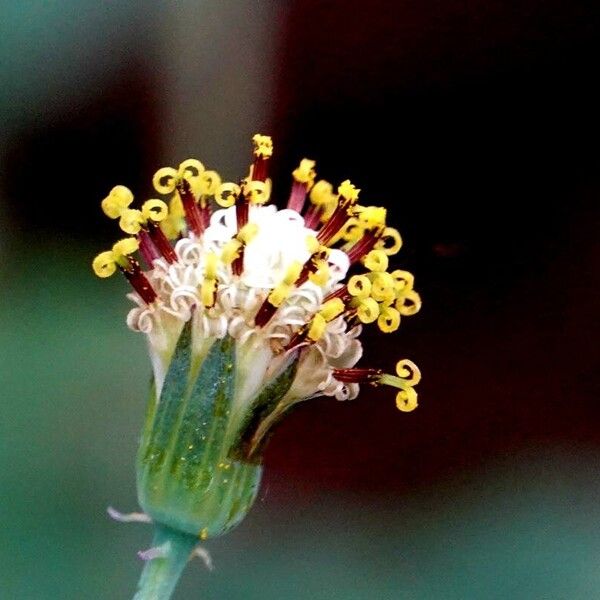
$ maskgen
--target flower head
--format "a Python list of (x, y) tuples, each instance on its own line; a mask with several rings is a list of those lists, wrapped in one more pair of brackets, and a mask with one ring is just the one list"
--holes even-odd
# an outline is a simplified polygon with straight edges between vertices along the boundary
[[(237, 183), (223, 182), (220, 176), (192, 158), (176, 168), (161, 168), (153, 178), (154, 190), (164, 198), (147, 200), (138, 208), (132, 208), (133, 194), (123, 186), (116, 186), (101, 203), (106, 216), (116, 220), (126, 237), (94, 259), (93, 270), (102, 278), (121, 270), (134, 289), (128, 296), (134, 305), (126, 318), (130, 328), (147, 336), (154, 374), (154, 389), (138, 467), (141, 504), (159, 521), (190, 531), (202, 525), (213, 536), (235, 523), (238, 515), (218, 516), (216, 506), (188, 525), (181, 510), (175, 518), (151, 499), (154, 474), (168, 469), (198, 493), (234, 477), (245, 478), (235, 465), (259, 465), (263, 447), (274, 424), (297, 403), (320, 395), (344, 400), (357, 397), (360, 385), (395, 387), (397, 408), (407, 412), (418, 406), (415, 386), (421, 377), (416, 366), (406, 359), (399, 362), (394, 376), (378, 369), (355, 367), (362, 355), (360, 336), (363, 325), (373, 324), (386, 334), (397, 330), (403, 317), (416, 313), (422, 305), (410, 272), (389, 267), (390, 257), (398, 252), (402, 242), (398, 232), (387, 225), (385, 208), (359, 204), (360, 190), (347, 179), (336, 188), (324, 180), (316, 181), (315, 162), (304, 158), (293, 172), (288, 206), (282, 210), (269, 203), (272, 185), (267, 175), (273, 147), (270, 137), (256, 134), (250, 175)], [(251, 504), (250, 492), (243, 502)], [(174, 438), (168, 427), (179, 432)], [(182, 442), (181, 427), (187, 431)]]

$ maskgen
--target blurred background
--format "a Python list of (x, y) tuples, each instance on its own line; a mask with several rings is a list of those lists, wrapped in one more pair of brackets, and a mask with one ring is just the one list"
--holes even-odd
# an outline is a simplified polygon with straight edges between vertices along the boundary
[(0, 598), (24, 600), (131, 598), (141, 567), (136, 551), (149, 545), (151, 532), (142, 525), (119, 525), (106, 518), (106, 505), (136, 511), (134, 459), (150, 370), (143, 339), (125, 327), (127, 285), (117, 278), (101, 281), (91, 274), (90, 259), (116, 239), (115, 226), (100, 213), (99, 202), (116, 182), (130, 186), (139, 197), (150, 196), (153, 171), (193, 155), (231, 180), (246, 172), (253, 132), (271, 133), (275, 142), (274, 197), (284, 201), (291, 170), (304, 155), (317, 160), (319, 175), (336, 183), (348, 177), (361, 188), (364, 202), (386, 205), (405, 242), (398, 264), (414, 272), (425, 305), (418, 316), (404, 321), (398, 336), (367, 336), (365, 362), (392, 367), (398, 357), (411, 357), (423, 370), (419, 410), (407, 415), (396, 412), (392, 395), (366, 390), (357, 402), (313, 401), (298, 409), (277, 432), (267, 452), (265, 484), (255, 508), (235, 532), (207, 543), (217, 568), (209, 573), (199, 561), (188, 569), (175, 598), (232, 599), (587, 599), (600, 597), (600, 409), (598, 405), (597, 292), (600, 174), (597, 76), (600, 26), (598, 3), (575, 0), (318, 1), (258, 2), (94, 2), (90, 0), (27, 3), (3, 0), (0, 33)]

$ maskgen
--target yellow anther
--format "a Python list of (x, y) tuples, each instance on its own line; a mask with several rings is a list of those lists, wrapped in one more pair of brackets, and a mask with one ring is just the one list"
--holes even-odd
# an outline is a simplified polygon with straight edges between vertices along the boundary
[(169, 212), (167, 218), (161, 222), (161, 229), (169, 239), (176, 239), (186, 228), (185, 213), (181, 199), (178, 194), (173, 194), (169, 203)]
[(292, 261), (288, 267), (286, 271), (285, 275), (283, 279), (283, 284), (290, 285), (294, 284), (299, 277), (301, 273), (303, 268), (303, 264), (298, 261)]
[(112, 251), (105, 251), (97, 255), (93, 261), (92, 267), (96, 275), (101, 278), (106, 278), (114, 274), (117, 268), (113, 253)]
[(324, 303), (318, 312), (325, 320), (327, 322), (332, 320), (344, 312), (345, 308), (344, 302), (339, 298), (333, 298)]
[(400, 324), (400, 313), (394, 308), (387, 306), (380, 306), (380, 314), (378, 318), (377, 323), (381, 331), (385, 333), (390, 333), (397, 330)]
[(198, 190), (201, 195), (214, 195), (217, 190), (221, 184), (221, 178), (219, 174), (215, 171), (211, 170), (207, 170), (202, 172), (199, 178), (198, 186)]
[(404, 381), (406, 385), (413, 386), (417, 385), (421, 379), (421, 372), (415, 363), (407, 359), (401, 359), (396, 365), (396, 372), (399, 378), (400, 378)]
[(402, 246), (402, 239), (399, 232), (395, 229), (390, 227), (385, 227), (381, 239), (377, 242), (376, 247), (382, 249), (388, 256), (395, 255), (399, 251)]
[(144, 219), (141, 211), (134, 209), (124, 209), (121, 213), (119, 224), (120, 229), (128, 234), (133, 235), (137, 234), (141, 229)]
[(163, 201), (158, 199), (151, 199), (142, 204), (142, 215), (145, 220), (157, 223), (162, 221), (167, 218), (169, 212), (167, 204)]
[(307, 248), (311, 255), (316, 253), (319, 249), (320, 248), (320, 244), (316, 237), (312, 235), (310, 235), (306, 237)]
[(314, 168), (316, 163), (312, 160), (305, 158), (301, 160), (300, 164), (292, 173), (293, 177), (297, 182), (306, 184), (310, 187), (314, 182), (316, 175)]
[(312, 203), (318, 206), (325, 206), (329, 204), (337, 204), (337, 198), (333, 192), (333, 185), (325, 180), (319, 180), (312, 188), (310, 192), (309, 197)]
[(360, 224), (365, 229), (371, 230), (376, 229), (383, 229), (385, 226), (387, 210), (384, 207), (368, 206), (366, 207), (358, 207), (355, 211)]
[(216, 279), (205, 278), (201, 285), (200, 294), (202, 302), (205, 307), (213, 307), (215, 300), (215, 294), (217, 282)]
[(283, 303), (294, 289), (293, 285), (281, 283), (272, 290), (269, 295), (268, 298), (269, 301), (273, 306), (278, 307)]
[(389, 262), (387, 255), (381, 250), (371, 250), (366, 256), (363, 260), (365, 267), (371, 271), (381, 272), (385, 272), (388, 268)]
[(225, 208), (229, 207), (235, 204), (236, 200), (240, 193), (240, 188), (237, 184), (233, 183), (222, 183), (217, 189), (215, 193), (215, 201), (221, 206)]
[(348, 291), (351, 295), (356, 297), (362, 299), (369, 297), (371, 293), (371, 281), (364, 275), (355, 275), (350, 278), (347, 285)]
[(309, 273), (309, 280), (316, 285), (321, 286), (325, 285), (329, 279), (329, 266), (326, 260), (322, 259), (318, 259), (314, 261), (318, 269), (314, 272)]
[(255, 238), (258, 233), (259, 229), (258, 225), (255, 223), (248, 223), (241, 228), (236, 237), (245, 244), (249, 243)]
[(271, 156), (273, 151), (273, 147), (272, 138), (269, 136), (259, 134), (255, 134), (252, 139), (254, 146), (254, 156), (259, 157), (267, 158)]
[(155, 190), (161, 194), (168, 194), (174, 191), (177, 180), (178, 174), (177, 170), (171, 167), (163, 167), (154, 174), (152, 182)]
[(244, 186), (243, 190), (245, 196), (251, 204), (261, 205), (265, 203), (269, 200), (270, 192), (270, 186), (266, 182), (260, 181), (249, 181)]
[(358, 199), (360, 189), (358, 189), (348, 180), (344, 180), (338, 187), (338, 193), (339, 195), (354, 204)]
[(206, 279), (210, 279), (212, 280), (216, 279), (217, 275), (218, 259), (217, 255), (213, 251), (206, 254), (204, 269), (204, 275)]
[(403, 294), (395, 301), (395, 306), (402, 316), (408, 316), (416, 314), (420, 310), (422, 303), (419, 294), (413, 290), (409, 290), (407, 293)]
[(359, 300), (359, 304), (357, 310), (357, 315), (359, 319), (362, 323), (371, 323), (375, 321), (379, 315), (379, 306), (377, 302), (372, 298), (365, 298)]
[(396, 396), (396, 406), (400, 411), (405, 412), (410, 412), (414, 410), (418, 405), (418, 396), (416, 391), (412, 388), (407, 388), (407, 389), (399, 391)]
[(221, 260), (226, 264), (231, 264), (235, 259), (239, 257), (242, 246), (242, 242), (235, 238), (233, 238), (226, 243), (223, 247), (221, 256)]
[(322, 315), (317, 313), (312, 319), (307, 333), (307, 337), (313, 341), (318, 341), (323, 335), (326, 329), (327, 323), (325, 319)]
[(107, 197), (104, 198), (101, 203), (101, 207), (103, 211), (109, 218), (114, 219), (119, 218), (122, 211), (128, 207), (132, 202), (134, 197), (132, 192), (126, 187), (121, 185), (117, 185), (111, 190)]
[(112, 252), (115, 260), (118, 262), (119, 258), (132, 254), (139, 249), (139, 241), (135, 238), (125, 238), (115, 243), (112, 248)]
[(397, 295), (412, 289), (414, 285), (414, 276), (410, 272), (402, 270), (396, 270), (390, 273), (395, 283), (395, 290)]

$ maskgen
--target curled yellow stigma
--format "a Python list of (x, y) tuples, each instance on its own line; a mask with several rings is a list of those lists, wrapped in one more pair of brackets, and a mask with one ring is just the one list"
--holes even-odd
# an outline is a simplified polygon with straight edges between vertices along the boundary
[(96, 275), (101, 278), (107, 278), (114, 274), (117, 268), (116, 262), (114, 258), (113, 252), (110, 250), (99, 253), (93, 260), (92, 265), (93, 270)]
[(272, 156), (273, 151), (273, 147), (272, 138), (269, 136), (259, 134), (255, 134), (252, 139), (254, 147), (254, 155), (257, 157), (268, 158)]
[(379, 317), (379, 304), (372, 298), (355, 298), (350, 305), (356, 305), (356, 313), (358, 318), (361, 322), (366, 324), (374, 322)]
[(376, 244), (376, 248), (381, 249), (389, 256), (396, 255), (402, 246), (402, 240), (399, 231), (391, 227), (385, 227), (381, 237)]
[(245, 183), (243, 190), (245, 196), (250, 203), (257, 205), (265, 204), (269, 200), (270, 194), (270, 183), (256, 180)]
[(227, 182), (220, 184), (215, 192), (215, 200), (219, 206), (226, 208), (234, 205), (241, 192), (240, 186), (234, 183)]
[(206, 195), (210, 196), (214, 195), (221, 184), (221, 177), (216, 171), (212, 170), (206, 170), (199, 175), (198, 190), (200, 195)]
[(396, 366), (396, 376), (387, 374), (384, 374), (379, 377), (378, 383), (394, 387), (400, 390), (396, 396), (396, 405), (398, 409), (404, 412), (409, 412), (415, 409), (418, 404), (418, 398), (414, 387), (420, 382), (421, 374), (417, 366), (411, 361), (407, 359), (403, 359), (398, 362)]
[(92, 263), (92, 267), (96, 275), (101, 278), (106, 278), (111, 276), (116, 270), (118, 265), (126, 269), (130, 266), (129, 260), (127, 257), (137, 251), (139, 247), (139, 243), (137, 239), (133, 238), (125, 238), (115, 243), (111, 250), (102, 252), (95, 257)]
[(371, 282), (367, 276), (363, 275), (353, 275), (349, 280), (347, 286), (348, 291), (351, 295), (360, 299), (368, 298), (371, 293)]
[(120, 217), (122, 212), (129, 207), (134, 198), (133, 194), (130, 189), (122, 185), (118, 185), (113, 187), (108, 196), (103, 199), (101, 203), (101, 207), (106, 216), (112, 219), (116, 219)]
[(389, 261), (387, 255), (381, 250), (371, 250), (365, 257), (362, 261), (366, 268), (372, 271), (387, 271), (389, 265)]
[(380, 312), (377, 323), (381, 331), (385, 333), (390, 333), (396, 331), (400, 324), (400, 314), (398, 310), (389, 306), (384, 305), (380, 307)]
[(163, 201), (159, 199), (150, 199), (142, 205), (141, 213), (145, 221), (151, 221), (155, 223), (161, 222), (168, 217), (169, 211), (167, 204)]
[(312, 160), (304, 158), (301, 161), (298, 167), (292, 171), (292, 175), (295, 181), (305, 184), (309, 189), (312, 185), (313, 186), (316, 175), (315, 168), (316, 163)]

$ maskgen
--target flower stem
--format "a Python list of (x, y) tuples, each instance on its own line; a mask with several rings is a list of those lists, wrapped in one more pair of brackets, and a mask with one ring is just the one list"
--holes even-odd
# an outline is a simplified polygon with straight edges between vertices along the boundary
[(182, 573), (190, 557), (191, 552), (198, 542), (198, 538), (161, 525), (156, 523), (153, 543), (153, 547), (164, 549), (164, 555), (147, 561), (138, 584), (138, 590), (132, 600), (168, 600), (171, 596)]

